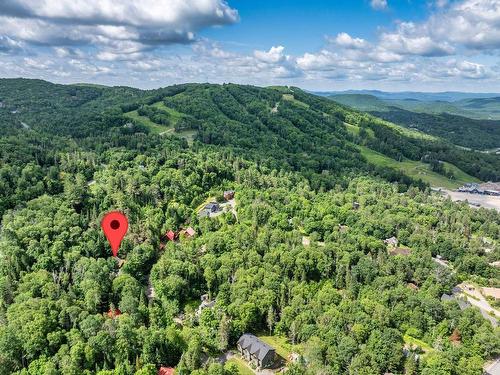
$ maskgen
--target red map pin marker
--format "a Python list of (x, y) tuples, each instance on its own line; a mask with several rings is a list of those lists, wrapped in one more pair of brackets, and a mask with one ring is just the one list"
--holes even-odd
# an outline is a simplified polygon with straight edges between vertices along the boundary
[(106, 214), (101, 222), (101, 226), (104, 233), (110, 244), (112, 251), (114, 257), (116, 257), (122, 240), (124, 237), (128, 229), (128, 220), (126, 216), (120, 212), (114, 211)]

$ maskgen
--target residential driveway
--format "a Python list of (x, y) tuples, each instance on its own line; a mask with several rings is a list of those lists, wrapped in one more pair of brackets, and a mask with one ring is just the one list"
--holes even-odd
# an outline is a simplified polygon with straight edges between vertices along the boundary
[(222, 354), (217, 358), (218, 362), (222, 363), (223, 364), (229, 360), (230, 359), (234, 357), (234, 353), (230, 352), (232, 351), (228, 351)]
[(500, 311), (494, 309), (480, 292), (472, 285), (465, 283), (457, 285), (464, 293), (458, 293), (465, 296), (470, 304), (480, 309), (482, 315), (491, 322), (495, 328), (498, 324), (498, 320), (493, 317), (488, 313), (492, 312), (498, 319), (500, 316)]
[(275, 375), (276, 372), (272, 370), (266, 369), (262, 370), (254, 370), (255, 374), (260, 375)]
[(232, 212), (238, 222), (238, 217), (236, 209), (236, 202), (234, 198), (224, 203), (220, 203), (221, 210), (217, 212), (213, 213), (209, 213), (211, 214), (209, 215), (211, 218), (216, 217), (223, 214), (224, 213), (229, 211)]
[(495, 361), (489, 364), (484, 367), (485, 374), (490, 375), (500, 375), (500, 358), (497, 358)]

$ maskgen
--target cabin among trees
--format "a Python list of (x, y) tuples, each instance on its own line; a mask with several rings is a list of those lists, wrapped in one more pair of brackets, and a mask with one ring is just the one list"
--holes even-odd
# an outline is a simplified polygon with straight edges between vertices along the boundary
[(226, 190), (228, 191), (224, 191), (223, 195), (225, 200), (227, 201), (233, 199), (235, 194), (236, 193), (232, 190)]
[(397, 238), (393, 236), (393, 237), (388, 238), (384, 240), (384, 243), (389, 247), (397, 247), (399, 242)]
[(160, 367), (158, 371), (157, 375), (174, 375), (174, 369), (171, 367)]
[(196, 235), (196, 231), (191, 227), (187, 227), (189, 228), (183, 229), (180, 231), (179, 236), (183, 238), (191, 238), (195, 236)]
[(211, 202), (207, 204), (203, 207), (203, 209), (199, 212), (199, 216), (202, 217), (210, 217), (210, 215), (216, 213), (220, 211), (220, 206), (218, 202)]
[(249, 362), (254, 365), (259, 369), (268, 368), (272, 367), (275, 363), (276, 359), (276, 354), (275, 349), (270, 346), (255, 336), (251, 334), (243, 334), (237, 342), (237, 346), (238, 350), (242, 356)]

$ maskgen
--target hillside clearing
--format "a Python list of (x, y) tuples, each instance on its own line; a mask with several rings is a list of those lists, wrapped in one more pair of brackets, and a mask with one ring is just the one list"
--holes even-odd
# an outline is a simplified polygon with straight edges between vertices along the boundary
[(183, 114), (171, 108), (167, 107), (164, 103), (160, 101), (153, 104), (152, 106), (162, 110), (169, 113), (171, 124), (167, 126), (156, 123), (146, 116), (139, 115), (137, 110), (132, 111), (124, 113), (124, 116), (137, 122), (143, 125), (149, 129), (152, 133), (161, 135), (170, 134), (174, 134), (178, 136), (186, 139), (191, 146), (197, 134), (197, 130), (190, 129), (175, 131), (175, 126), (180, 119), (185, 116)]
[(411, 177), (416, 179), (420, 179), (434, 187), (443, 187), (449, 189), (454, 189), (459, 187), (468, 182), (479, 182), (479, 180), (467, 174), (455, 166), (449, 163), (445, 163), (445, 167), (453, 172), (455, 176), (455, 180), (451, 180), (444, 176), (430, 170), (430, 166), (422, 162), (407, 160), (399, 162), (364, 146), (356, 145), (361, 152), (361, 153), (369, 162), (378, 166), (393, 168), (401, 171)]
[(180, 119), (184, 116), (183, 114), (171, 108), (166, 106), (163, 101), (160, 101), (153, 104), (152, 105), (152, 106), (164, 111), (168, 113), (170, 116), (171, 126), (175, 126)]
[(160, 125), (151, 121), (148, 117), (139, 115), (137, 111), (138, 110), (136, 110), (124, 113), (124, 116), (133, 120), (143, 125), (149, 129), (152, 133), (159, 134), (173, 128), (172, 126), (168, 126)]

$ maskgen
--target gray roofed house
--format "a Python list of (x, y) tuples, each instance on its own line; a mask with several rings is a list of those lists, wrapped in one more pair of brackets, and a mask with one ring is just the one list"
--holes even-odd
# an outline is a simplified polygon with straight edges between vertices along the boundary
[(237, 342), (237, 346), (240, 353), (246, 360), (255, 364), (258, 369), (271, 367), (275, 362), (276, 358), (276, 354), (275, 349), (261, 340), (255, 336), (251, 334), (243, 334)]
[(215, 202), (211, 202), (207, 204), (203, 207), (203, 209), (198, 213), (199, 217), (210, 217), (211, 214), (219, 212), (221, 207), (220, 207), (219, 203)]
[(205, 210), (209, 210), (211, 212), (215, 212), (219, 211), (220, 207), (218, 203), (216, 202), (209, 202), (204, 208)]
[(456, 296), (445, 294), (444, 293), (441, 297), (441, 301), (456, 301), (458, 304), (460, 309), (463, 310), (471, 306), (470, 303), (460, 298), (457, 298)]
[(391, 247), (395, 247), (398, 246), (398, 240), (397, 238), (393, 236), (393, 237), (384, 240), (384, 242), (385, 244)]

